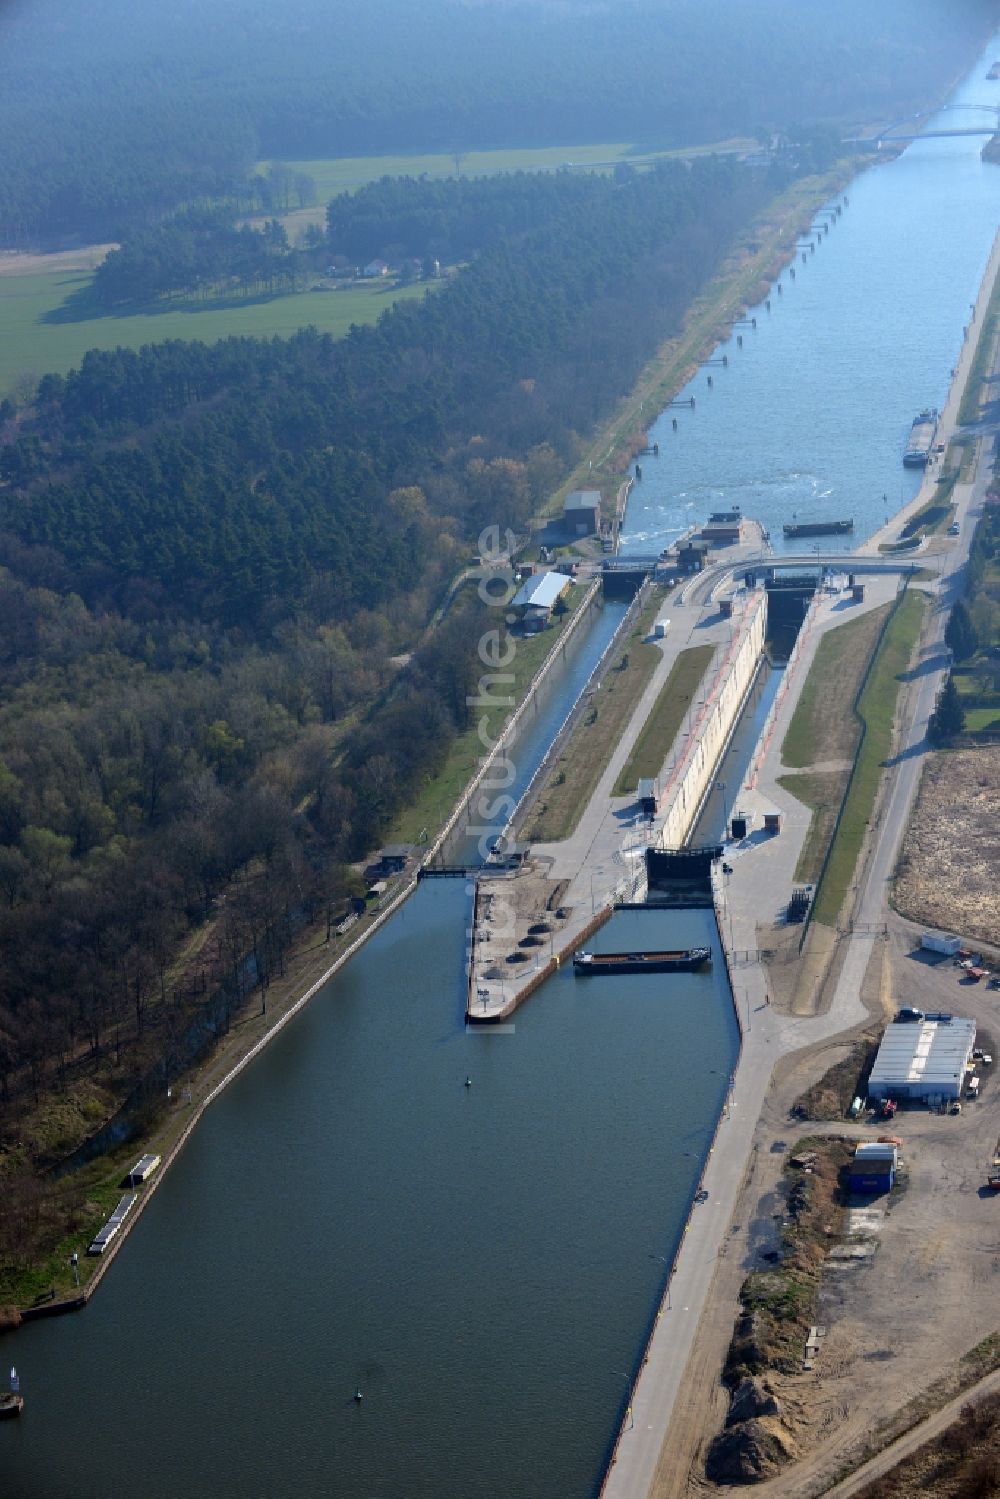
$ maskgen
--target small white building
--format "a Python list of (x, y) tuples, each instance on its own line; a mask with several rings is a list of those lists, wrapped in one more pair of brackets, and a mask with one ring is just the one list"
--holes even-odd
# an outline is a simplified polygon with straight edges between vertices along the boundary
[(362, 273), (365, 278), (374, 279), (387, 275), (390, 269), (388, 263), (381, 259), (374, 259), (365, 266)]
[(572, 579), (559, 571), (546, 571), (528, 578), (511, 601), (511, 607), (518, 612), (527, 630), (541, 630), (548, 622), (556, 603), (570, 587)]

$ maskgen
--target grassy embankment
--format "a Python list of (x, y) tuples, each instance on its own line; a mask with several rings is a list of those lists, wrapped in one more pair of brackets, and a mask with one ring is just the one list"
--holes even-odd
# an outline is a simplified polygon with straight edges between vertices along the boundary
[[(161, 301), (126, 312), (106, 313), (94, 303), (92, 315), (87, 314), (86, 299), (92, 272), (31, 270), (21, 274), (0, 274), (0, 322), (5, 330), (0, 346), (0, 397), (12, 391), (23, 374), (63, 373), (78, 365), (88, 349), (134, 348), (171, 339), (200, 340), (209, 343), (231, 336), (289, 336), (309, 324), (340, 338), (355, 324), (373, 323), (395, 300), (424, 296), (428, 285), (352, 285), (342, 289), (225, 301)], [(79, 307), (79, 317), (66, 308)]]
[(907, 591), (897, 605), (883, 635), (880, 647), (858, 702), (858, 712), (864, 731), (838, 824), (822, 875), (814, 906), (814, 918), (823, 925), (835, 926), (854, 874), (861, 848), (875, 805), (884, 763), (890, 752), (893, 726), (902, 674), (907, 670), (923, 621), (927, 600), (922, 594)]
[(590, 799), (661, 658), (660, 648), (647, 639), (666, 592), (656, 589), (607, 667), (589, 709), (582, 715), (540, 787), (522, 834), (530, 842), (558, 841), (570, 836)]
[(622, 795), (636, 791), (640, 779), (658, 777), (668, 752), (696, 696), (715, 649), (711, 644), (688, 649), (680, 653), (658, 697), (615, 786), (615, 794)]
[(954, 490), (957, 484), (971, 482), (976, 462), (976, 442), (968, 442), (960, 445), (952, 444), (949, 448), (942, 471), (937, 478), (935, 495), (908, 519), (900, 531), (898, 541), (880, 544), (878, 552), (889, 555), (903, 554), (917, 549), (925, 538), (941, 533), (954, 518)]
[[(497, 683), (488, 693), (500, 705), (476, 711), (474, 724), (453, 742), (442, 770), (428, 782), (418, 797), (402, 812), (387, 837), (386, 842), (429, 842), (448, 819), (485, 754), (479, 726), (482, 720), (484, 737), (495, 742), (505, 724), (525, 697), (544, 660), (557, 645), (588, 591), (587, 584), (576, 584), (566, 597), (567, 612), (538, 634), (512, 638), (516, 648), (513, 658), (504, 671), (514, 674), (514, 683)], [(483, 666), (483, 676), (489, 676), (492, 672)], [(513, 699), (513, 708), (506, 705), (506, 699)]]
[(963, 426), (977, 421), (981, 414), (986, 378), (991, 366), (1000, 319), (1000, 276), (993, 288), (980, 332), (976, 350), (968, 375), (958, 413), (958, 424)]
[(862, 733), (855, 705), (889, 607), (885, 605), (826, 633), (821, 639), (782, 746), (782, 763), (801, 772), (780, 776), (779, 783), (813, 811), (810, 826), (795, 871), (795, 880), (814, 884), (821, 872)]

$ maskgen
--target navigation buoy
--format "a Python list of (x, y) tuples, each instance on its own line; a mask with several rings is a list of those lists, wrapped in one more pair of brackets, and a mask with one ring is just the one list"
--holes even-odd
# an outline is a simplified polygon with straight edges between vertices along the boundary
[(472, 1084), (471, 1077), (466, 1076), (464, 1087), (471, 1088)]
[(356, 1403), (361, 1403), (363, 1399), (363, 1394), (360, 1389), (356, 1389), (353, 1396), (353, 1401)]

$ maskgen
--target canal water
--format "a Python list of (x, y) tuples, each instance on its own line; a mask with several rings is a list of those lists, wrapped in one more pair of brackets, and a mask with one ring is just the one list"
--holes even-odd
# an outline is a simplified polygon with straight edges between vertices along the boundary
[[(214, 1106), (140, 1220), (97, 1298), (83, 1314), (25, 1327), (8, 1345), (28, 1402), (24, 1419), (0, 1427), (0, 1493), (13, 1499), (245, 1499), (439, 1499), (443, 1495), (583, 1498), (595, 1492), (726, 1091), (739, 1039), (718, 953), (711, 974), (578, 980), (561, 971), (502, 1030), (468, 1032), (463, 1023), (465, 930), (470, 911), (464, 881), (429, 881)], [(1000, 212), (1000, 174), (979, 164), (975, 139), (920, 144), (850, 185), (847, 212), (773, 310), (708, 393), (696, 378), (697, 411), (657, 430), (662, 454), (630, 502), (626, 545), (642, 551), (722, 504), (740, 503), (776, 531), (792, 513), (853, 513), (861, 535), (910, 492), (898, 459), (911, 417), (924, 403), (940, 404)], [(717, 943), (712, 913), (622, 912), (593, 939), (596, 947)], [(614, 621), (607, 611), (594, 619), (560, 689), (550, 693), (515, 760), (525, 780)], [(1000, 41), (993, 43), (959, 98), (1000, 100), (1000, 87), (981, 78)]]
[[(917, 141), (895, 160), (861, 175), (846, 189), (849, 204), (813, 253), (796, 255), (794, 280), (785, 268), (768, 313), (762, 303), (750, 310), (758, 328), (741, 327), (715, 352), (730, 364), (699, 371), (678, 398), (696, 397), (695, 409), (668, 409), (649, 431), (661, 454), (642, 458), (643, 479), (630, 490), (624, 552), (659, 550), (711, 511), (738, 505), (768, 529), (776, 551), (808, 549), (812, 542), (782, 540), (783, 522), (852, 517), (856, 528), (847, 545), (858, 545), (917, 492), (921, 470), (903, 469), (901, 458), (912, 420), (923, 407), (942, 407), (1000, 218), (1000, 168), (979, 159), (984, 136)], [(1000, 105), (1000, 82), (985, 79), (995, 41), (953, 99), (935, 123), (945, 129), (982, 125), (987, 116), (976, 105)]]

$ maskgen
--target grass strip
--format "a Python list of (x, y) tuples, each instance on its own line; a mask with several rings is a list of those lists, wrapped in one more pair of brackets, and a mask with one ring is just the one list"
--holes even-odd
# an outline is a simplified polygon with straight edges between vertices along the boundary
[(16, 388), (21, 377), (47, 371), (63, 373), (78, 365), (89, 349), (138, 348), (170, 339), (199, 339), (209, 344), (230, 336), (287, 337), (310, 325), (337, 338), (345, 336), (354, 324), (371, 324), (396, 301), (422, 298), (435, 283), (388, 287), (374, 283), (321, 292), (301, 291), (217, 301), (165, 299), (112, 311), (98, 305), (91, 297), (93, 271), (38, 271), (0, 276), (0, 323), (5, 331), (0, 347), (0, 397)]
[(818, 881), (836, 824), (837, 815), (842, 804), (850, 772), (846, 769), (838, 771), (796, 773), (779, 777), (777, 782), (813, 812), (807, 834), (795, 868), (794, 877), (796, 882), (814, 884)]
[[(503, 669), (513, 674), (514, 682), (494, 694), (500, 701), (497, 706), (478, 711), (473, 725), (453, 741), (441, 771), (429, 779), (420, 793), (400, 814), (386, 838), (390, 842), (412, 843), (432, 841), (435, 834), (447, 821), (484, 756), (484, 740), (495, 742), (506, 723), (526, 696), (546, 657), (556, 648), (587, 592), (586, 585), (577, 585), (567, 594), (567, 613), (554, 619), (551, 626), (535, 635), (511, 637), (516, 649), (510, 664)], [(514, 706), (509, 708), (503, 700), (513, 698)]]
[(1000, 317), (1000, 277), (994, 286), (960, 404), (957, 421), (958, 425), (963, 426), (977, 421), (979, 417), (984, 383), (991, 357)]
[(658, 776), (685, 716), (697, 692), (715, 650), (715, 646), (705, 645), (681, 651), (620, 774), (614, 788), (615, 795), (624, 795), (636, 790), (640, 779)]
[(526, 825), (525, 836), (529, 842), (559, 841), (571, 835), (592, 795), (661, 658), (660, 647), (645, 640), (662, 605), (663, 590), (657, 589), (605, 672), (593, 704), (576, 723), (560, 755), (556, 758), (543, 782)]
[(821, 760), (854, 759), (860, 730), (853, 708), (889, 608), (888, 604), (825, 633), (821, 639), (782, 746), (782, 761), (787, 767), (806, 768)]
[(901, 675), (908, 667), (922, 624), (927, 601), (921, 593), (906, 591), (898, 603), (887, 626), (857, 707), (865, 731), (814, 904), (814, 916), (822, 925), (835, 926), (854, 873), (873, 809), (885, 760), (889, 754)]

